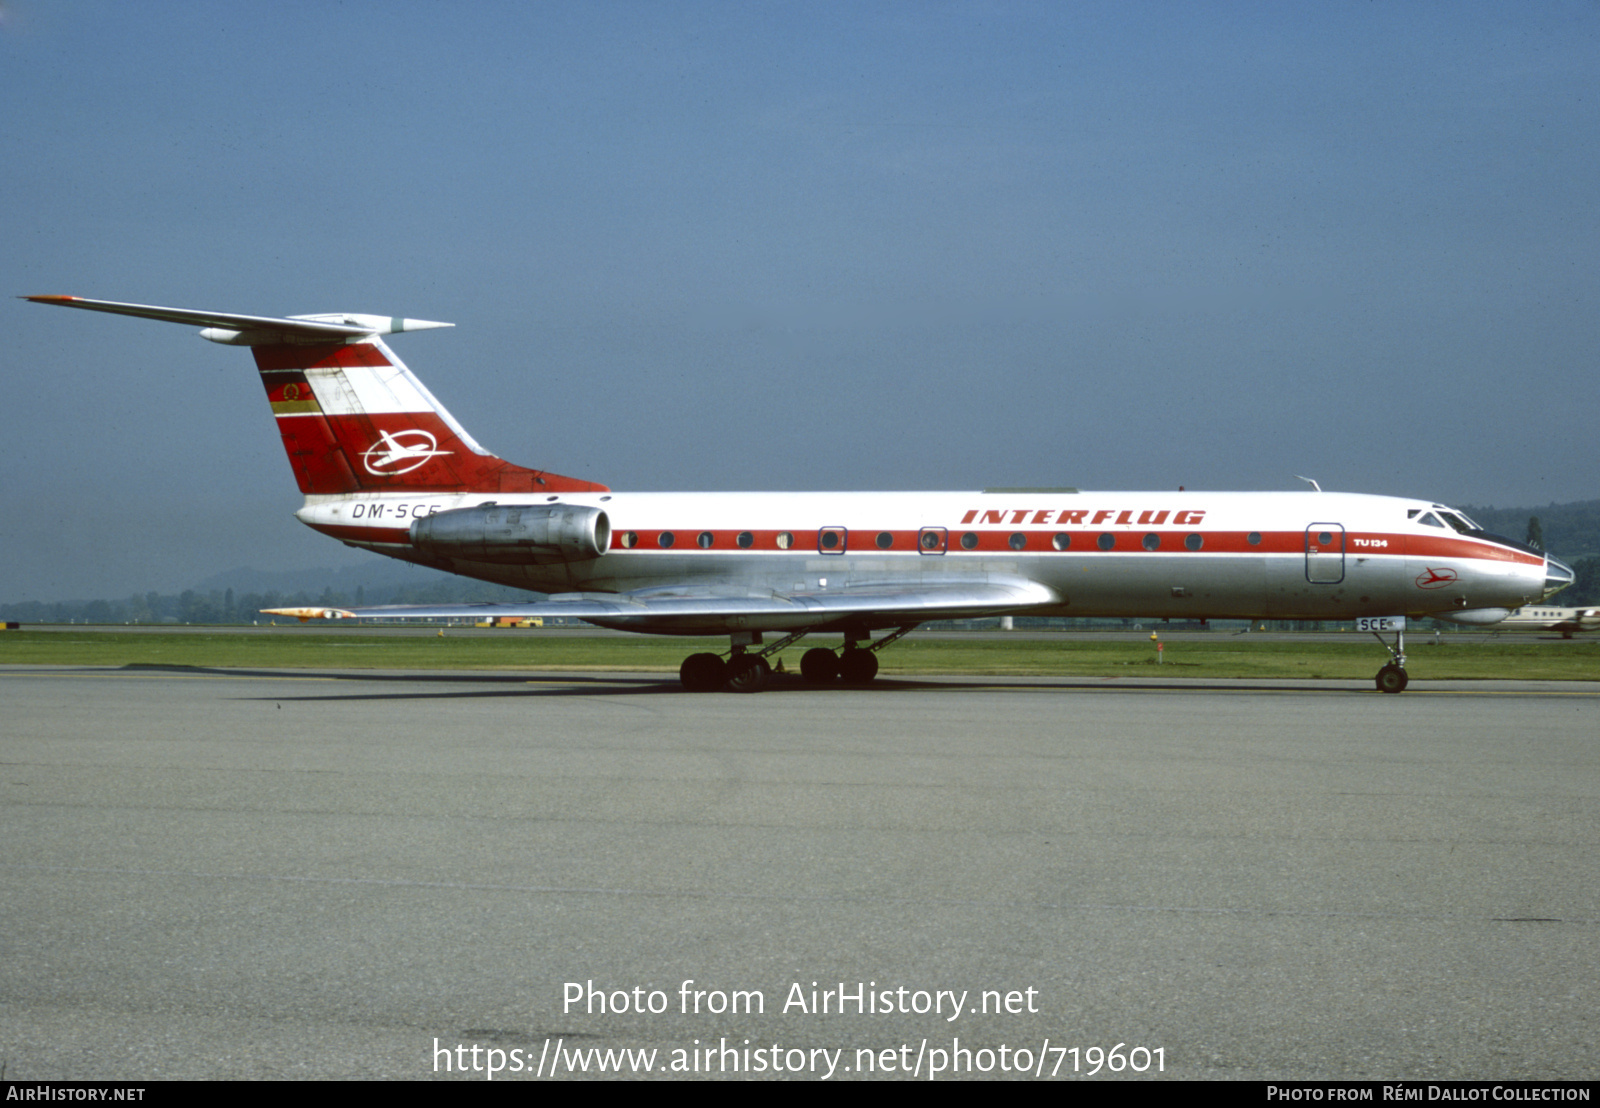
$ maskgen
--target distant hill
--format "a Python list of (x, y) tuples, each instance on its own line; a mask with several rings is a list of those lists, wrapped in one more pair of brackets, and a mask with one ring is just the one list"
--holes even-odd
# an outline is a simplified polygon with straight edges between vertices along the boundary
[(1489, 531), (1519, 540), (1526, 539), (1530, 517), (1538, 517), (1543, 533), (1543, 547), (1552, 554), (1569, 562), (1574, 559), (1600, 554), (1600, 499), (1539, 507), (1503, 509), (1462, 505), (1461, 509)]
[(369, 566), (286, 572), (240, 568), (215, 575), (176, 596), (151, 592), (124, 598), (0, 604), (0, 619), (38, 623), (249, 623), (261, 621), (260, 608), (319, 605), (353, 607), (393, 604), (445, 604), (525, 601), (539, 594), (394, 562), (375, 562)]

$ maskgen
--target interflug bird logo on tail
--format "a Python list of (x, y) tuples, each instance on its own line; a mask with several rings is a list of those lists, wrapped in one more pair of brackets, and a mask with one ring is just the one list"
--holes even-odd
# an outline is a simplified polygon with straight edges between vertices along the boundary
[(452, 451), (437, 449), (437, 439), (429, 432), (418, 428), (392, 433), (380, 431), (380, 439), (361, 454), (365, 470), (376, 476), (392, 476), (406, 473), (416, 469), (435, 456), (450, 455)]

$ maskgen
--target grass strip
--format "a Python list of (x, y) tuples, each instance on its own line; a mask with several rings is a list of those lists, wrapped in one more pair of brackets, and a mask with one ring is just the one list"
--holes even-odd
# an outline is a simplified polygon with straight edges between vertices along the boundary
[[(422, 629), (381, 635), (301, 631), (283, 634), (226, 632), (11, 631), (0, 633), (0, 663), (63, 666), (172, 666), (279, 669), (574, 670), (588, 669), (675, 672), (685, 656), (698, 650), (725, 651), (724, 638), (544, 636), (536, 630), (470, 635)], [(1370, 679), (1387, 657), (1375, 642), (1259, 641), (1219, 633), (1215, 640), (1166, 641), (1161, 663), (1148, 636), (1132, 632), (1127, 641), (954, 639), (906, 637), (880, 654), (884, 674), (960, 674), (1038, 676), (1109, 676), (1158, 673), (1187, 677)], [(1436, 642), (1420, 638), (1408, 647), (1408, 667), (1413, 679), (1600, 680), (1600, 639), (1507, 643), (1485, 637), (1457, 635)], [(797, 669), (801, 653), (815, 642), (806, 640), (781, 654), (787, 669)], [(834, 636), (819, 636), (815, 643), (834, 645)]]

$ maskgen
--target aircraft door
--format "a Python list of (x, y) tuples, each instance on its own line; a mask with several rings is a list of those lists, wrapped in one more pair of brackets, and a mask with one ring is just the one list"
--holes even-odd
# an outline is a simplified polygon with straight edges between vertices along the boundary
[(1344, 577), (1345, 532), (1342, 525), (1334, 523), (1313, 523), (1305, 530), (1306, 580), (1311, 583), (1341, 583)]

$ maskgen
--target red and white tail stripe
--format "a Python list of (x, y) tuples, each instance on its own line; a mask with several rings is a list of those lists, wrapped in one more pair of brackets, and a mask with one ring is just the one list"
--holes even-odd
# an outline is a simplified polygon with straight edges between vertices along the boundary
[(508, 463), (483, 449), (456, 421), (381, 340), (373, 336), (356, 342), (320, 344), (278, 343), (252, 347), (289, 459), (302, 493), (327, 494), (389, 490), (493, 492), (543, 492), (607, 491), (604, 486)]

